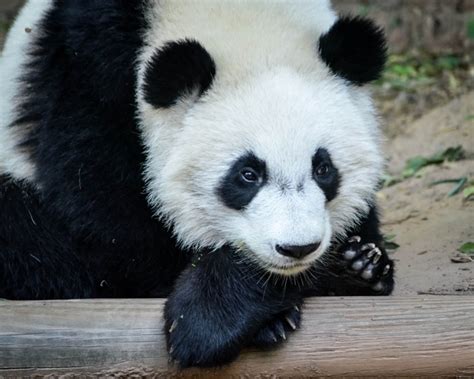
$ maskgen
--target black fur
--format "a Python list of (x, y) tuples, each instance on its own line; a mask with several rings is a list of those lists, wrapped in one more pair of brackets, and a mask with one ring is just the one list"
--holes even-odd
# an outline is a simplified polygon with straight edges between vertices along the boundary
[(157, 107), (169, 107), (175, 104), (179, 97), (190, 92), (194, 89), (198, 89), (201, 96), (211, 85), (216, 72), (216, 67), (212, 58), (206, 50), (197, 41), (185, 40), (181, 41), (171, 42), (155, 52), (145, 71), (144, 86), (144, 97), (147, 102)]
[[(317, 184), (323, 191), (326, 197), (327, 201), (331, 201), (337, 196), (340, 183), (340, 176), (337, 168), (333, 164), (329, 152), (323, 148), (319, 148), (316, 152), (312, 159), (313, 177)], [(318, 168), (325, 167), (323, 166), (327, 167), (327, 172), (323, 175), (318, 175)]]
[(319, 49), (320, 55), (323, 60), (335, 74), (357, 85), (362, 85), (371, 81), (376, 80), (380, 76), (385, 64), (387, 52), (385, 37), (383, 31), (370, 20), (360, 17), (342, 17), (331, 27), (329, 31), (321, 36), (319, 40)]
[[(177, 245), (170, 233), (161, 223), (154, 219), (146, 201), (141, 173), (144, 157), (135, 118), (135, 62), (142, 43), (141, 34), (146, 23), (142, 11), (143, 2), (126, 0), (82, 1), (67, 0), (60, 2), (50, 11), (40, 27), (44, 32), (37, 42), (24, 78), (26, 99), (18, 110), (18, 122), (12, 128), (23, 128), (22, 122), (27, 121), (33, 125), (27, 132), (24, 145), (37, 167), (36, 181), (41, 189), (41, 197), (49, 212), (60, 220), (74, 239), (79, 254), (93, 273), (94, 296), (162, 296), (168, 294), (176, 276), (189, 259)], [(49, 298), (48, 294), (39, 289), (36, 298)], [(66, 269), (61, 275), (70, 275)], [(53, 275), (62, 271), (58, 268)]]
[[(268, 348), (279, 344), (300, 324), (303, 296), (389, 295), (393, 288), (393, 268), (382, 278), (376, 275), (375, 280), (383, 280), (384, 287), (382, 292), (373, 289), (374, 280), (365, 281), (349, 269), (342, 255), (347, 245), (344, 244), (329, 254), (324, 264), (317, 262), (305, 279), (286, 280), (278, 277), (267, 280), (262, 280), (266, 275), (253, 264), (242, 259), (242, 255), (227, 246), (218, 251), (202, 253), (182, 274), (176, 282), (176, 287), (166, 303), (165, 312), (165, 331), (171, 357), (182, 367), (195, 366), (208, 366), (225, 363), (234, 359), (243, 346), (254, 345), (264, 348)], [(376, 208), (372, 208), (359, 227), (351, 231), (363, 238), (360, 243), (373, 242), (382, 245), (382, 237), (379, 231)], [(394, 264), (384, 252), (379, 266), (382, 271), (386, 264)]]
[(261, 280), (262, 273), (252, 264), (243, 262), (240, 254), (234, 252), (232, 248), (225, 247), (220, 250), (202, 255), (200, 260), (183, 272), (177, 282), (176, 287), (165, 308), (165, 329), (168, 347), (172, 358), (182, 367), (195, 365), (208, 366), (229, 362), (236, 357), (242, 347), (254, 342), (254, 336), (263, 328), (274, 321), (274, 317), (302, 302), (302, 296), (297, 287), (289, 285), (285, 288), (282, 280), (276, 282)]
[(15, 299), (27, 299), (50, 298), (50, 299), (91, 297), (93, 293), (92, 279), (85, 264), (77, 255), (73, 248), (74, 242), (60, 222), (49, 215), (47, 209), (41, 205), (32, 186), (23, 182), (16, 182), (7, 176), (0, 176), (0, 297)]
[[(282, 280), (266, 282), (259, 279), (262, 274), (254, 264), (245, 261), (228, 246), (212, 253), (202, 251), (190, 265), (190, 254), (180, 248), (169, 230), (154, 217), (146, 201), (142, 172), (144, 155), (135, 118), (135, 63), (142, 44), (141, 38), (146, 23), (143, 11), (146, 1), (132, 0), (58, 0), (41, 25), (42, 35), (37, 41), (23, 79), (25, 87), (14, 128), (25, 135), (23, 146), (36, 166), (35, 186), (0, 176), (0, 297), (15, 299), (77, 298), (86, 297), (142, 297), (170, 295), (165, 309), (166, 329), (171, 355), (183, 365), (216, 365), (233, 359), (244, 345), (255, 344), (266, 347), (282, 341), (281, 330), (290, 331), (283, 323), (288, 317), (297, 327), (300, 319), (299, 311), (304, 293), (323, 295), (377, 294), (370, 286), (348, 271), (338, 254), (345, 249), (334, 252), (331, 267), (315, 267), (319, 280), (301, 287), (290, 284), (285, 287)], [(354, 233), (369, 241), (381, 239), (375, 209)], [(200, 89), (205, 90), (209, 78), (208, 73), (199, 78)], [(249, 159), (253, 169), (264, 173), (264, 166)], [(169, 103), (175, 94), (170, 91), (166, 102), (158, 94), (159, 104)], [(187, 79), (176, 86), (179, 91), (189, 87)]]
[[(267, 180), (266, 166), (265, 162), (256, 157), (253, 153), (248, 153), (236, 160), (227, 173), (217, 191), (218, 194), (222, 201), (229, 207), (238, 210), (245, 208), (257, 194), (262, 186), (264, 186)], [(256, 182), (250, 183), (244, 180), (241, 175), (244, 168), (249, 168), (253, 170), (259, 179)]]

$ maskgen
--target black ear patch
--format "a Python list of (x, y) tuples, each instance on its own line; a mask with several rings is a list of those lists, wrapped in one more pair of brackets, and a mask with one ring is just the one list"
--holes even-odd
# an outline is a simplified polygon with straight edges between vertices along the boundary
[(169, 107), (175, 104), (179, 97), (198, 88), (200, 96), (209, 88), (215, 75), (216, 70), (215, 63), (207, 51), (196, 41), (186, 39), (168, 43), (163, 47), (155, 52), (146, 68), (144, 78), (144, 97), (147, 102), (157, 107)]
[(387, 51), (385, 38), (383, 30), (375, 25), (371, 20), (360, 17), (344, 17), (336, 21), (329, 31), (321, 36), (319, 40), (319, 49), (320, 55), (323, 60), (335, 74), (344, 78), (358, 85), (361, 85), (379, 78), (384, 67), (386, 59)]

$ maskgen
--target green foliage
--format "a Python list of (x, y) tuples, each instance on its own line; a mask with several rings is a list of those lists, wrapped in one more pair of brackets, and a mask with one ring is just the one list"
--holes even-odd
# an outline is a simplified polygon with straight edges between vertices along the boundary
[(408, 178), (414, 176), (418, 171), (425, 167), (429, 165), (435, 165), (443, 163), (445, 161), (456, 161), (462, 159), (464, 156), (464, 151), (461, 145), (454, 147), (450, 147), (443, 151), (435, 154), (429, 157), (418, 156), (408, 159), (405, 166), (404, 170), (402, 172), (402, 178)]
[(472, 18), (468, 21), (467, 26), (467, 34), (468, 38), (474, 40), (474, 18)]
[(369, 5), (361, 4), (358, 9), (358, 12), (359, 16), (365, 17), (368, 16), (368, 15), (370, 11), (370, 7)]
[(458, 249), (461, 253), (469, 255), (474, 255), (474, 242), (467, 242), (462, 245)]
[(462, 189), (466, 183), (467, 183), (468, 179), (467, 177), (460, 177), (462, 178), (438, 180), (432, 183), (431, 184), (431, 185), (435, 185), (447, 183), (455, 183), (455, 185), (448, 193), (448, 197), (451, 197), (456, 195), (461, 192)]
[(389, 187), (398, 183), (401, 182), (402, 179), (400, 177), (394, 176), (388, 174), (384, 174), (382, 177), (382, 185), (385, 189), (385, 187)]
[(384, 235), (384, 244), (386, 249), (390, 250), (394, 250), (400, 247), (401, 246), (394, 241), (396, 235), (392, 234), (393, 235)]
[(381, 84), (387, 84), (396, 89), (405, 90), (420, 86), (433, 84), (438, 77), (445, 71), (453, 71), (461, 66), (462, 62), (460, 57), (453, 55), (431, 56), (427, 55), (423, 56), (395, 55), (389, 57), (386, 68), (381, 79), (376, 83)]
[(474, 185), (471, 185), (463, 190), (463, 196), (465, 199), (469, 199), (472, 196), (474, 196)]

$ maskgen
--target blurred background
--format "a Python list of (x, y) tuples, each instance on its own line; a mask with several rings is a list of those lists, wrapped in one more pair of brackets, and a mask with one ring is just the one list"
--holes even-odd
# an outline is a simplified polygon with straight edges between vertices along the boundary
[[(365, 16), (373, 19), (384, 28), (387, 35), (390, 55), (383, 77), (372, 86), (386, 137), (387, 170), (382, 188), (378, 194), (387, 246), (397, 265), (397, 286), (395, 294), (447, 294), (474, 295), (474, 0), (333, 0), (334, 6), (339, 13)], [(0, 0), (0, 51), (4, 41), (5, 35), (23, 0)]]

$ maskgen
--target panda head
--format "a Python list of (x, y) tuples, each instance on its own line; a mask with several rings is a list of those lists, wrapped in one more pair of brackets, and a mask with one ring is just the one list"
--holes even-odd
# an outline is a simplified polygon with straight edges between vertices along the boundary
[(331, 242), (343, 237), (367, 213), (374, 196), (383, 164), (377, 122), (369, 95), (363, 85), (379, 76), (385, 57), (385, 45), (382, 33), (367, 20), (342, 18), (301, 51), (284, 59), (280, 53), (273, 63), (271, 54), (256, 57), (250, 66), (248, 57), (229, 59), (223, 48), (188, 38), (167, 42), (149, 52), (140, 75), (139, 109), (143, 140), (147, 150), (145, 173), (149, 201), (156, 211), (173, 229), (181, 243), (188, 248), (216, 248), (231, 244), (245, 257), (251, 259), (269, 271), (289, 276), (304, 271), (329, 248)]

